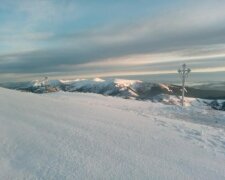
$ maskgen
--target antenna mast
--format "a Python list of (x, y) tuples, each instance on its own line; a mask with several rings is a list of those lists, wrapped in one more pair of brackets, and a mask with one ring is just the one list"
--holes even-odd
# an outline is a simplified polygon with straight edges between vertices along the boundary
[(184, 101), (185, 89), (185, 85), (186, 79), (191, 71), (191, 69), (186, 66), (188, 65), (184, 64), (181, 66), (182, 67), (178, 69), (178, 72), (182, 80), (182, 106), (184, 106)]

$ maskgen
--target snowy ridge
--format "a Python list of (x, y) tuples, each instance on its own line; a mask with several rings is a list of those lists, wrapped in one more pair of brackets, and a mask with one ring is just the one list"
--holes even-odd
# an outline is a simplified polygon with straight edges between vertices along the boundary
[[(114, 79), (105, 80), (100, 78), (96, 78), (91, 80), (89, 79), (62, 80), (49, 80), (45, 83), (39, 80), (37, 80), (25, 83), (19, 83), (6, 86), (6, 87), (19, 90), (28, 91), (36, 93), (43, 93), (62, 90), (63, 91), (67, 91), (71, 92), (75, 91), (84, 92), (90, 92), (102, 94), (107, 95), (122, 96), (128, 98), (135, 94), (135, 96), (142, 96), (142, 93), (150, 93), (150, 95), (152, 95), (156, 94), (154, 88), (158, 89), (158, 93), (167, 92), (172, 92), (167, 85), (152, 83), (147, 83), (137, 80)], [(154, 92), (151, 92), (152, 88)]]
[[(25, 83), (17, 84), (13, 86), (8, 86), (8, 88), (37, 93), (44, 93), (61, 91), (76, 92), (84, 92), (95, 93), (110, 96), (116, 96), (128, 99), (146, 100), (150, 100), (156, 102), (161, 102), (165, 104), (180, 104), (180, 96), (181, 94), (180, 87), (178, 86), (166, 84), (145, 82), (137, 80), (113, 79), (106, 80), (98, 78), (93, 79), (86, 79), (64, 80), (49, 80), (45, 82), (43, 81), (37, 80)], [(193, 104), (192, 101), (200, 102), (199, 104), (204, 106), (208, 106), (214, 109), (219, 110), (225, 110), (225, 92), (221, 91), (209, 90), (209, 91), (191, 88), (192, 87), (187, 87), (186, 97), (187, 96), (191, 98), (186, 98), (187, 102), (186, 103), (187, 106)], [(210, 100), (203, 100), (205, 99), (212, 99)], [(192, 98), (196, 98), (193, 101)]]

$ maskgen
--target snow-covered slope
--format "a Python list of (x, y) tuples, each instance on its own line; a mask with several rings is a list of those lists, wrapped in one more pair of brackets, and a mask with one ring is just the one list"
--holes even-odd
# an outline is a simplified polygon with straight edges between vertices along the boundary
[(72, 93), (61, 92), (41, 95), (15, 91), (0, 88), (0, 159), (0, 179), (49, 179), (93, 179), (201, 179), (205, 180), (210, 179), (225, 180), (225, 112), (198, 108), (198, 106), (182, 108), (178, 106), (166, 106), (160, 103), (144, 102), (104, 96), (94, 94)]

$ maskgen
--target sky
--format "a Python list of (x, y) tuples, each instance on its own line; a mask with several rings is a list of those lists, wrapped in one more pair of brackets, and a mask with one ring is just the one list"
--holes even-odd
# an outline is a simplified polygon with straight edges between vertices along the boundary
[[(51, 78), (89, 78), (100, 77), (104, 78), (113, 77), (132, 77), (137, 79), (139, 77), (153, 77), (162, 76), (166, 82), (170, 74), (176, 74), (178, 68), (185, 62), (192, 70), (192, 74), (201, 77), (199, 80), (206, 80), (218, 81), (225, 80), (225, 0), (219, 0), (131, 0), (31, 0), (0, 0), (0, 82), (29, 80), (40, 78), (47, 75)], [(190, 80), (194, 81), (194, 77)]]

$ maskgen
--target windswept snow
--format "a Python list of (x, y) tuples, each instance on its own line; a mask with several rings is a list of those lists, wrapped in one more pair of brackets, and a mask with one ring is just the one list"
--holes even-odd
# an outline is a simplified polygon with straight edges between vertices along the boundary
[(1, 105), (0, 112), (0, 178), (5, 180), (12, 179), (88, 179), (200, 179), (205, 180), (210, 179), (225, 180), (225, 112), (202, 108), (197, 105), (184, 108), (174, 105), (165, 105), (158, 103), (135, 101), (112, 97), (107, 97), (95, 94), (74, 93), (60, 92), (40, 95), (9, 90), (0, 88), (0, 101)]

